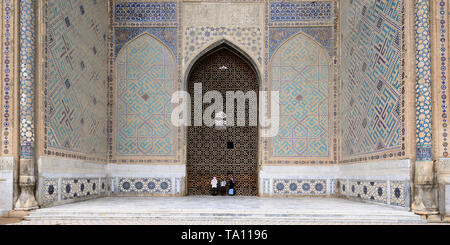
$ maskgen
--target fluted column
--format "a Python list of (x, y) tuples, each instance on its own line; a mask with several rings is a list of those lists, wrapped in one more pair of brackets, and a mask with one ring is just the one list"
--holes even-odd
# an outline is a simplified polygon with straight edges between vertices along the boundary
[(431, 37), (430, 33), (431, 29), (430, 8), (430, 0), (416, 0), (415, 4), (416, 22), (415, 20), (416, 36), (416, 122), (417, 154), (415, 166), (414, 188), (414, 201), (412, 207), (413, 211), (420, 214), (433, 214), (437, 213), (436, 198), (436, 188), (435, 184), (433, 155), (432, 142), (432, 106), (431, 61), (431, 50), (430, 43)]
[(15, 207), (16, 210), (29, 210), (39, 208), (35, 196), (35, 190), (36, 180), (34, 172), (34, 167), (35, 163), (34, 156), (34, 147), (35, 135), (34, 128), (34, 111), (35, 105), (34, 101), (35, 91), (35, 78), (34, 74), (35, 64), (35, 0), (20, 0), (20, 107), (20, 174), (19, 179), (20, 195)]

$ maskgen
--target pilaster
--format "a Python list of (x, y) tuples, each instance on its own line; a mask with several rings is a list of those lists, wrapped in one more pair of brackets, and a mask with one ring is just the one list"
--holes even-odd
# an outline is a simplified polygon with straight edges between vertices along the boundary
[(415, 20), (416, 34), (416, 124), (417, 154), (415, 168), (415, 175), (414, 180), (415, 184), (414, 199), (412, 206), (413, 211), (419, 214), (433, 214), (437, 213), (437, 205), (436, 201), (437, 195), (434, 178), (433, 146), (432, 141), (432, 107), (431, 46), (431, 5), (430, 0), (416, 0), (415, 12), (416, 22)]
[(20, 0), (20, 69), (19, 73), (20, 81), (20, 103), (19, 107), (20, 111), (20, 168), (19, 177), (20, 195), (15, 208), (17, 210), (29, 210), (39, 208), (35, 198), (35, 184), (36, 186), (34, 150), (35, 141), (34, 120), (35, 78), (34, 74), (35, 64), (35, 0)]

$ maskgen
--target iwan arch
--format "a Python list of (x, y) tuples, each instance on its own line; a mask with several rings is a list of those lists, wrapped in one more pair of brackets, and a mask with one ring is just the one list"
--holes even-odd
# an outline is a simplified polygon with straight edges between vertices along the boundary
[[(210, 175), (235, 176), (242, 189), (239, 194), (273, 197), (334, 197), (383, 204), (411, 210), (419, 214), (449, 217), (449, 178), (447, 118), (448, 94), (448, 4), (446, 0), (384, 1), (367, 0), (315, 1), (131, 1), (3, 0), (1, 15), (2, 38), (1, 81), (2, 97), (0, 183), (0, 211), (25, 210), (108, 196), (177, 196), (205, 194)], [(171, 97), (175, 91), (189, 91), (196, 81), (203, 81), (205, 90), (242, 90), (279, 91), (279, 134), (270, 138), (260, 137), (261, 128), (229, 127), (224, 130), (205, 127), (174, 127), (170, 120), (172, 108)], [(271, 100), (259, 100), (262, 108), (270, 112)]]

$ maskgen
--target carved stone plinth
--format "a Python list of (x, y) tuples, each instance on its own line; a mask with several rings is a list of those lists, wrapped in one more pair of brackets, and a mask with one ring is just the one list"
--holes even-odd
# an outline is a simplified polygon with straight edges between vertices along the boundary
[(21, 192), (15, 206), (15, 210), (20, 211), (27, 211), (39, 208), (38, 204), (35, 198), (34, 192), (35, 186), (36, 181), (34, 176), (20, 176), (19, 183), (21, 190)]
[(427, 215), (438, 214), (437, 195), (438, 194), (437, 187), (434, 180), (434, 161), (417, 161), (415, 165), (415, 174), (414, 181), (415, 179), (414, 192), (414, 200), (412, 204), (412, 209), (415, 213), (423, 215)]

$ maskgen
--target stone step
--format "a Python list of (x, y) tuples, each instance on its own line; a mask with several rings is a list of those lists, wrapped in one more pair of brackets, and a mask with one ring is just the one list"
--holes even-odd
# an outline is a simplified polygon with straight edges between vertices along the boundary
[(31, 212), (25, 219), (29, 221), (44, 220), (110, 220), (119, 219), (134, 220), (157, 219), (195, 220), (255, 220), (265, 220), (315, 222), (344, 222), (352, 223), (356, 222), (365, 223), (399, 223), (422, 224), (427, 223), (418, 216), (407, 212), (399, 214), (388, 214), (384, 213), (380, 214), (352, 214), (336, 213), (332, 214), (314, 213), (258, 213), (220, 212), (132, 212), (127, 212), (85, 211), (81, 212), (66, 210), (64, 211), (39, 211)]
[[(412, 219), (368, 219), (358, 218), (360, 219), (341, 218), (341, 219), (329, 217), (329, 218), (300, 219), (284, 218), (244, 218), (240, 219), (232, 218), (204, 218), (182, 217), (171, 219), (177, 222), (188, 221), (241, 221), (246, 222), (251, 221), (257, 223), (259, 222), (264, 223), (272, 221), (277, 223), (282, 222), (291, 223), (293, 222), (300, 223), (300, 222), (312, 224), (329, 223), (344, 223), (353, 224), (357, 223), (378, 224), (426, 224), (426, 222), (422, 220)], [(135, 218), (131, 217), (127, 218), (116, 218), (100, 217), (96, 218), (80, 217), (64, 217), (66, 218), (56, 217), (52, 218), (48, 217), (49, 218), (35, 219), (24, 219), (27, 221), (49, 221), (53, 220), (58, 221), (75, 221), (79, 220), (88, 221), (110, 221), (119, 220), (124, 221), (128, 220), (132, 221), (161, 220), (170, 220), (166, 217), (142, 218)]]

